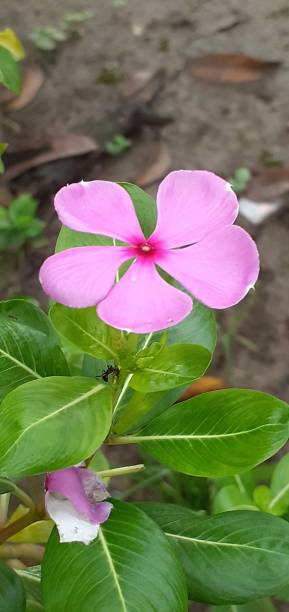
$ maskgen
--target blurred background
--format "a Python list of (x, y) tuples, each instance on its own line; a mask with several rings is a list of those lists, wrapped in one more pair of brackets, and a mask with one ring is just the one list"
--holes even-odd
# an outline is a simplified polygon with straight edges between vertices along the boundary
[(52, 205), (53, 195), (60, 186), (74, 180), (103, 178), (129, 180), (154, 194), (158, 183), (170, 169), (209, 169), (231, 180), (241, 200), (239, 223), (248, 229), (257, 241), (261, 254), (262, 272), (256, 289), (243, 304), (219, 316), (221, 335), (212, 373), (223, 376), (228, 384), (257, 388), (289, 400), (288, 349), (289, 327), (288, 297), (289, 293), (288, 205), (289, 189), (289, 43), (288, 34), (289, 8), (287, 0), (178, 0), (145, 0), (70, 0), (43, 2), (28, 0), (23, 3), (2, 0), (0, 10), (1, 29), (12, 27), (25, 48), (26, 58), (21, 61), (22, 93), (16, 97), (1, 87), (0, 141), (9, 145), (3, 159), (7, 170), (0, 176), (0, 201), (6, 208), (17, 195), (29, 194), (39, 203), (35, 216), (46, 223), (36, 236), (20, 245), (2, 240), (0, 292), (2, 298), (14, 295), (31, 295), (45, 304), (36, 273), (42, 261), (52, 250), (58, 228)]
[[(219, 339), (215, 358), (208, 375), (218, 379), (210, 383), (216, 388), (223, 386), (250, 387), (271, 393), (289, 401), (288, 347), (289, 333), (289, 207), (289, 40), (288, 36), (289, 0), (177, 0), (70, 0), (40, 2), (36, 0), (2, 0), (0, 8), (0, 49), (2, 30), (12, 28), (25, 49), (25, 58), (18, 57), (22, 76), (22, 85), (17, 96), (0, 85), (0, 142), (8, 145), (0, 160), (0, 297), (31, 296), (45, 308), (47, 303), (38, 281), (38, 270), (43, 260), (52, 253), (59, 227), (53, 208), (53, 195), (64, 184), (80, 180), (104, 179), (132, 181), (154, 195), (161, 179), (172, 169), (208, 169), (230, 180), (240, 200), (239, 224), (246, 228), (258, 243), (262, 269), (258, 284), (245, 301), (228, 312), (218, 313)], [(191, 478), (192, 496), (200, 495), (196, 507), (205, 507), (207, 492)], [(179, 479), (161, 483), (168, 488), (162, 493), (178, 501), (176, 492), (183, 482)], [(138, 483), (125, 495), (137, 495)], [(183, 485), (188, 498), (188, 480)], [(157, 488), (161, 477), (158, 473)]]

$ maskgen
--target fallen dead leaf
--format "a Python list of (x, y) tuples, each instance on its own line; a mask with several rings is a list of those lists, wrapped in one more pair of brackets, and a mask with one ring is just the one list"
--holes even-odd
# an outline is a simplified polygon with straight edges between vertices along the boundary
[(189, 61), (189, 67), (193, 76), (206, 81), (218, 83), (233, 83), (252, 82), (257, 81), (265, 77), (281, 65), (279, 61), (268, 61), (241, 54), (233, 54), (221, 53), (219, 54), (210, 54), (196, 57)]
[(44, 80), (44, 75), (41, 69), (35, 66), (36, 67), (29, 67), (24, 74), (22, 84), (22, 88), (19, 96), (14, 97), (12, 100), (7, 103), (6, 107), (8, 111), (16, 111), (20, 110), (29, 104), (35, 97), (43, 84)]
[(281, 197), (288, 193), (289, 193), (289, 167), (284, 166), (279, 168), (269, 168), (261, 172), (251, 179), (248, 185), (248, 188), (246, 194), (249, 198), (258, 201), (271, 201)]
[(163, 86), (166, 73), (164, 68), (161, 68), (153, 72), (149, 70), (143, 70), (137, 71), (130, 75), (119, 84), (119, 94), (125, 99), (133, 99), (133, 103), (148, 105), (156, 96)]
[(141, 187), (145, 187), (156, 181), (160, 181), (171, 167), (171, 159), (169, 151), (166, 144), (162, 141), (150, 141), (142, 141), (136, 144), (132, 144), (131, 148), (127, 152), (116, 158), (107, 158), (102, 167), (101, 172), (94, 171), (89, 174), (87, 180), (91, 180), (98, 178), (115, 181), (126, 181), (135, 183)]
[(226, 388), (225, 387), (225, 383), (222, 378), (216, 377), (204, 376), (197, 381), (191, 384), (183, 393), (177, 401), (177, 403), (181, 402), (201, 394), (207, 392)]
[(83, 155), (98, 150), (98, 146), (89, 136), (74, 134), (69, 134), (52, 138), (46, 150), (17, 163), (9, 168), (5, 172), (5, 182), (9, 181), (30, 170), (44, 164), (66, 158)]
[(151, 162), (136, 179), (136, 183), (141, 187), (145, 187), (153, 183), (162, 179), (170, 168), (172, 163), (171, 156), (169, 150), (167, 146), (164, 142), (160, 141), (155, 143), (154, 152), (154, 157), (150, 160)]

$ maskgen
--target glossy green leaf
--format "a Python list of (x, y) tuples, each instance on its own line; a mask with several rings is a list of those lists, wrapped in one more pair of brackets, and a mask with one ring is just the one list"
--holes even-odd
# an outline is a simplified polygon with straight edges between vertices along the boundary
[(42, 473), (77, 464), (90, 455), (101, 445), (109, 430), (111, 419), (111, 392), (109, 387), (98, 383), (92, 379), (81, 377), (52, 377), (29, 382), (16, 389), (6, 396), (0, 410), (0, 474), (14, 478), (22, 476)]
[(117, 351), (122, 347), (122, 335), (120, 331), (110, 327), (97, 317), (96, 308), (78, 309), (69, 308), (59, 304), (54, 304), (50, 310), (49, 316), (57, 332), (75, 345), (78, 349), (95, 357), (103, 359), (114, 360), (118, 358)]
[(275, 510), (278, 505), (282, 504), (285, 508), (289, 506), (289, 453), (287, 453), (277, 464), (273, 473), (271, 483), (272, 498), (269, 504), (268, 508), (271, 512)]
[[(209, 309), (194, 299), (193, 306), (193, 310), (182, 322), (175, 326), (170, 328), (165, 332), (168, 344), (173, 344), (177, 343), (184, 344), (192, 344), (202, 346), (208, 349), (212, 354), (215, 348), (217, 337), (216, 323), (213, 311)], [(163, 332), (158, 334), (154, 334), (154, 340), (158, 340), (162, 336)]]
[(145, 514), (133, 505), (113, 500), (114, 508), (108, 521), (102, 525), (97, 539), (88, 546), (76, 543), (70, 544), (59, 544), (56, 529), (52, 534), (46, 548), (42, 569), (43, 598), (46, 612), (91, 612), (95, 610), (99, 612), (147, 612), (155, 610), (159, 612), (187, 612), (187, 595), (184, 575), (173, 549), (157, 525)]
[(6, 49), (0, 45), (0, 83), (18, 95), (20, 93), (21, 85), (21, 78), (20, 69), (18, 64), (11, 53)]
[(149, 361), (150, 363), (135, 373), (130, 382), (130, 386), (138, 391), (145, 392), (154, 392), (169, 389), (188, 384), (203, 374), (207, 368), (211, 359), (211, 355), (209, 351), (201, 346), (187, 345), (172, 345), (164, 349)]
[(61, 350), (58, 338), (47, 317), (39, 308), (25, 300), (16, 299), (0, 302), (0, 324), (1, 328), (0, 343), (0, 399), (19, 385), (31, 380), (54, 375), (65, 375), (70, 374), (63, 354)]
[(172, 505), (171, 512), (162, 512), (162, 504), (146, 502), (140, 505), (161, 527), (175, 546), (186, 573), (190, 596), (193, 600), (216, 604), (241, 603), (269, 595), (272, 595), (288, 581), (289, 565), (289, 524), (281, 519), (265, 513), (245, 511), (234, 511), (200, 519), (192, 512), (191, 520), (183, 518), (183, 507), (179, 512), (177, 506)]
[(148, 237), (151, 235), (155, 227), (157, 218), (157, 213), (156, 204), (153, 198), (139, 187), (131, 183), (125, 182), (118, 183), (127, 191), (131, 198), (135, 207), (136, 213), (145, 236)]
[(213, 510), (214, 514), (217, 514), (223, 512), (235, 510), (258, 510), (258, 507), (254, 503), (251, 497), (244, 491), (240, 491), (240, 488), (236, 484), (231, 484), (221, 488), (217, 493), (213, 501)]
[(6, 565), (0, 562), (0, 608), (1, 612), (25, 612), (25, 595), (23, 586), (21, 581), (18, 575), (11, 569)]
[(288, 440), (288, 431), (289, 409), (287, 404), (267, 394), (249, 390), (229, 389), (203, 394), (169, 408), (135, 434), (125, 437), (116, 438), (112, 443), (134, 443), (141, 444), (147, 452), (160, 462), (175, 470), (191, 475), (216, 477), (236, 474), (249, 469), (273, 455)]

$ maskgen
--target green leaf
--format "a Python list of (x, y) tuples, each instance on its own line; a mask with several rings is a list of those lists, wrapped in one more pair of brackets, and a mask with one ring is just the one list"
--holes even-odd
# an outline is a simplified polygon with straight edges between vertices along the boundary
[[(166, 332), (167, 340), (168, 344), (178, 343), (183, 344), (192, 344), (202, 346), (208, 349), (212, 354), (214, 351), (217, 338), (216, 323), (213, 311), (209, 309), (194, 299), (192, 312), (182, 322), (175, 326), (170, 328)], [(163, 332), (158, 334), (154, 334), (154, 340), (158, 340), (163, 334)]]
[(92, 379), (81, 377), (51, 377), (30, 382), (19, 387), (6, 396), (0, 410), (0, 474), (14, 478), (52, 471), (77, 464), (93, 453), (102, 443), (108, 432), (111, 421), (111, 392), (109, 387), (97, 383)]
[(67, 227), (62, 226), (56, 242), (55, 252), (59, 252), (67, 249), (75, 247), (84, 246), (112, 245), (113, 243), (112, 238), (107, 237), (94, 234), (87, 233), (81, 232), (77, 232)]
[(22, 583), (20, 579), (15, 572), (6, 565), (0, 562), (0, 608), (1, 612), (25, 612), (25, 596), (24, 589)]
[(253, 511), (258, 509), (251, 498), (246, 492), (240, 491), (239, 487), (235, 484), (231, 484), (221, 488), (217, 493), (214, 499), (213, 504), (213, 510), (214, 514), (217, 514), (223, 512), (235, 510), (251, 510)]
[(206, 371), (211, 359), (211, 355), (208, 350), (200, 346), (188, 345), (172, 345), (164, 349), (154, 357), (152, 357), (150, 364), (135, 373), (130, 382), (130, 386), (138, 391), (145, 392), (154, 392), (173, 388), (191, 383), (195, 379), (200, 377)]
[[(258, 507), (258, 508), (264, 512), (267, 512), (269, 504), (272, 498), (272, 493), (269, 487), (265, 485), (258, 485), (253, 492), (253, 497), (254, 501)], [(287, 511), (285, 507), (284, 512)]]
[(152, 233), (155, 228), (156, 224), (157, 216), (157, 212), (155, 200), (148, 194), (140, 188), (132, 183), (124, 182), (118, 183), (127, 191), (131, 198), (133, 202), (136, 213), (145, 236), (145, 237), (149, 237)]
[(272, 498), (269, 504), (268, 509), (270, 512), (274, 512), (281, 503), (285, 508), (289, 506), (289, 453), (287, 453), (277, 464), (273, 473), (270, 487), (272, 492)]
[(46, 612), (93, 612), (105, 612), (109, 610), (117, 612), (148, 612), (154, 610), (161, 612), (185, 612), (187, 608), (186, 586), (182, 570), (171, 546), (155, 523), (139, 509), (131, 504), (113, 500), (114, 508), (108, 521), (102, 525), (97, 539), (88, 546), (76, 543), (68, 544), (60, 544), (55, 529), (47, 545), (42, 566), (42, 577), (43, 595)]
[(38, 308), (31, 303), (20, 299), (14, 299), (0, 302), (0, 323), (1, 327), (0, 346), (0, 397), (2, 398), (13, 389), (30, 380), (48, 376), (69, 374), (68, 368), (57, 337), (46, 315)]
[(19, 94), (21, 89), (21, 76), (19, 66), (11, 53), (5, 48), (0, 46), (0, 83), (1, 83), (16, 94)]
[(147, 452), (163, 464), (175, 470), (191, 475), (216, 477), (236, 474), (248, 470), (271, 456), (284, 445), (288, 438), (288, 428), (289, 412), (287, 404), (267, 394), (249, 390), (227, 389), (228, 390), (205, 393), (169, 408), (135, 434), (125, 437), (116, 438), (112, 443), (134, 443), (141, 444)]
[(105, 149), (109, 154), (117, 156), (122, 154), (123, 153), (127, 150), (128, 150), (131, 145), (131, 141), (121, 134), (117, 134), (110, 140), (106, 141), (105, 145)]
[(234, 511), (200, 519), (192, 512), (191, 520), (183, 518), (183, 507), (179, 511), (177, 506), (172, 505), (171, 512), (162, 513), (162, 504), (147, 502), (140, 505), (159, 525), (167, 535), (170, 541), (175, 543), (176, 549), (186, 573), (190, 596), (193, 600), (217, 604), (240, 603), (265, 596), (272, 595), (288, 581), (289, 565), (289, 524), (282, 520), (266, 513), (245, 511)]
[(29, 194), (22, 194), (11, 202), (9, 209), (9, 214), (11, 219), (16, 227), (22, 228), (27, 226), (31, 221), (34, 216), (37, 209), (38, 204), (36, 200)]
[(77, 309), (69, 308), (59, 304), (54, 304), (50, 310), (49, 315), (52, 322), (58, 333), (63, 336), (84, 352), (98, 358), (112, 360), (117, 360), (118, 357), (117, 352), (121, 348), (122, 342), (122, 335), (120, 331), (110, 327), (97, 317), (95, 308)]
[(24, 234), (26, 239), (33, 239), (39, 236), (42, 232), (46, 225), (46, 223), (40, 219), (35, 218), (37, 219), (32, 219), (28, 227), (24, 230)]
[(33, 566), (35, 567), (30, 567), (26, 569), (17, 570), (17, 573), (20, 577), (23, 583), (27, 599), (32, 599), (39, 603), (42, 603), (41, 582), (41, 570), (40, 566)]

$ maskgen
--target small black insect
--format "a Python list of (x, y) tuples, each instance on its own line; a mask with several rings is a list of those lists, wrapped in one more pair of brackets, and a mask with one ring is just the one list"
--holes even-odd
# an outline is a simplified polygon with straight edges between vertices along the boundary
[(102, 374), (102, 378), (104, 382), (108, 383), (109, 381), (109, 377), (110, 375), (114, 375), (114, 377), (118, 377), (119, 375), (120, 370), (116, 367), (111, 365), (107, 367), (107, 368)]

